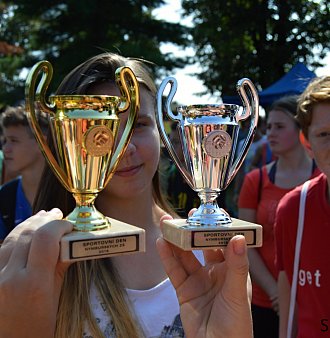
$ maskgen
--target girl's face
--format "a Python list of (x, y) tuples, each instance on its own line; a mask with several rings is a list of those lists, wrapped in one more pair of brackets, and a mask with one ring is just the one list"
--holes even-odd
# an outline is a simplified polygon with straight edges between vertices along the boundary
[(292, 150), (295, 147), (300, 144), (299, 137), (299, 130), (295, 122), (292, 117), (288, 116), (288, 114), (280, 110), (273, 110), (269, 112), (267, 123), (267, 138), (271, 149), (274, 154), (278, 156)]
[[(137, 196), (141, 193), (147, 191), (151, 194), (152, 188), (152, 179), (157, 169), (160, 155), (160, 140), (154, 114), (154, 99), (149, 91), (142, 85), (140, 85), (140, 108), (132, 136), (125, 153), (120, 162), (113, 176), (104, 191), (107, 195), (119, 198), (127, 198)], [(119, 96), (119, 90), (113, 85), (108, 83), (104, 83), (94, 87), (92, 94), (114, 95)], [(125, 127), (129, 112), (129, 110), (124, 113), (120, 114), (120, 124), (119, 137)]]

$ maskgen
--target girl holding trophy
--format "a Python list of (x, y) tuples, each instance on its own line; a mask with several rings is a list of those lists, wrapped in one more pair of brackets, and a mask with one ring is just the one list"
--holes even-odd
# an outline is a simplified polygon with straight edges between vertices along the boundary
[[(240, 235), (233, 238), (224, 252), (220, 250), (204, 251), (204, 265), (189, 251), (185, 252), (162, 240), (160, 222), (175, 215), (162, 198), (159, 186), (158, 164), (160, 153), (160, 141), (154, 116), (156, 88), (148, 70), (143, 62), (109, 53), (104, 53), (88, 60), (73, 70), (63, 81), (56, 94), (118, 95), (114, 74), (119, 67), (127, 66), (132, 69), (140, 85), (140, 109), (132, 138), (115, 174), (97, 199), (96, 206), (103, 213), (121, 221), (146, 229), (146, 252), (133, 255), (121, 255), (109, 258), (84, 261), (71, 264), (59, 261), (59, 242), (62, 236), (72, 230), (72, 224), (62, 219), (63, 215), (73, 208), (74, 202), (71, 194), (62, 187), (51, 170), (46, 168), (35, 206), (35, 211), (42, 210), (15, 228), (5, 240), (0, 250), (0, 336), (13, 337), (210, 337), (252, 337), (252, 329), (249, 296), (247, 251), (244, 238)], [(124, 126), (128, 115), (124, 113), (120, 120)]]

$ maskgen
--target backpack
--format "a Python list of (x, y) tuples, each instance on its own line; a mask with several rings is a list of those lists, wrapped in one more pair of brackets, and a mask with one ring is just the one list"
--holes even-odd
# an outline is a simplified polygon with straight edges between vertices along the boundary
[(16, 178), (6, 183), (0, 187), (0, 212), (4, 223), (8, 233), (14, 228), (14, 224), (16, 207), (16, 197), (19, 180), (19, 178)]

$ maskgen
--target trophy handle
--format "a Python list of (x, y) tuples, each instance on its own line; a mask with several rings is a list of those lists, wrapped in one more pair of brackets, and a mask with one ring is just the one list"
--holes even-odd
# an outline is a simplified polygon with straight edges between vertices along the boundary
[[(130, 111), (128, 117), (125, 128), (111, 160), (110, 167), (112, 172), (114, 172), (120, 160), (124, 154), (128, 145), (133, 132), (133, 127), (136, 121), (137, 117), (137, 113), (140, 108), (140, 102), (139, 85), (137, 80), (132, 70), (128, 67), (124, 66), (117, 69), (115, 74), (116, 78), (116, 82), (120, 90), (121, 94), (125, 98), (119, 108), (119, 113), (126, 111), (130, 106)], [(105, 187), (111, 179), (112, 175), (110, 175), (105, 182)]]
[[(237, 123), (238, 121), (245, 120), (251, 115), (251, 121), (249, 131), (241, 150), (233, 164), (230, 171), (228, 178), (227, 185), (232, 181), (237, 172), (241, 166), (246, 156), (256, 131), (258, 121), (259, 113), (259, 98), (255, 87), (250, 79), (246, 78), (241, 78), (238, 82), (236, 86), (238, 93), (241, 98), (243, 102), (243, 110), (238, 112), (236, 116)], [(249, 96), (251, 101), (249, 101)], [(247, 91), (244, 89), (247, 88)]]
[(175, 163), (181, 174), (191, 187), (194, 186), (192, 177), (188, 170), (183, 166), (171, 143), (165, 130), (164, 124), (163, 107), (163, 99), (162, 101), (164, 91), (167, 85), (170, 83), (170, 91), (165, 101), (165, 113), (169, 116), (171, 120), (176, 121), (182, 122), (182, 115), (178, 113), (174, 115), (171, 109), (171, 104), (174, 96), (177, 90), (177, 80), (173, 77), (166, 77), (162, 82), (157, 93), (157, 110), (156, 119), (159, 131), (161, 138), (171, 157)]
[[(67, 176), (58, 164), (45, 139), (37, 119), (35, 111), (35, 103), (37, 103), (41, 110), (55, 116), (55, 107), (47, 103), (45, 98), (46, 92), (52, 78), (53, 72), (52, 66), (49, 62), (44, 60), (35, 64), (29, 73), (26, 80), (25, 93), (27, 117), (32, 130), (41, 150), (48, 163), (60, 181), (67, 190), (71, 191), (71, 190), (68, 184), (68, 180)], [(41, 79), (36, 91), (35, 90), (38, 77), (41, 72), (42, 74)]]

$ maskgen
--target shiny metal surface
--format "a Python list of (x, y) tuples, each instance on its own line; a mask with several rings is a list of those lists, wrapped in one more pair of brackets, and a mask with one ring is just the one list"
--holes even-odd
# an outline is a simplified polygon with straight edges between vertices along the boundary
[[(40, 147), (49, 165), (65, 188), (73, 194), (77, 205), (74, 211), (66, 218), (73, 223), (75, 230), (84, 231), (91, 231), (105, 228), (109, 226), (108, 219), (95, 209), (94, 201), (98, 193), (104, 188), (111, 178), (119, 162), (125, 151), (130, 139), (139, 108), (139, 90), (137, 81), (133, 72), (127, 67), (119, 68), (116, 73), (116, 82), (123, 96), (89, 95), (58, 95), (49, 97), (49, 104), (46, 100), (46, 91), (51, 79), (53, 71), (51, 64), (47, 61), (41, 61), (34, 66), (28, 76), (26, 84), (26, 105), (30, 124)], [(55, 154), (53, 154), (43, 136), (37, 120), (35, 109), (36, 105), (42, 111), (49, 114), (49, 121), (55, 148)], [(119, 114), (130, 108), (128, 120), (119, 140), (118, 133), (120, 122)], [(42, 76), (41, 80), (36, 90), (36, 82), (41, 72)]]
[[(159, 131), (164, 144), (179, 170), (192, 189), (197, 192), (201, 200), (200, 208), (186, 221), (192, 225), (212, 226), (231, 223), (230, 216), (216, 204), (216, 199), (219, 193), (226, 189), (235, 176), (244, 160), (255, 133), (258, 119), (258, 110), (259, 106), (257, 92), (249, 79), (243, 79), (238, 82), (237, 89), (243, 104), (243, 108), (232, 104), (214, 104), (179, 106), (175, 115), (171, 109), (171, 103), (177, 88), (176, 78), (169, 77), (164, 80), (160, 86), (157, 97), (157, 122)], [(179, 135), (185, 163), (180, 160), (173, 147), (165, 130), (164, 123), (165, 116), (176, 122)], [(239, 122), (250, 117), (249, 131), (239, 155), (235, 158), (239, 128)], [(163, 106), (163, 93), (168, 84), (170, 84), (170, 91)]]

